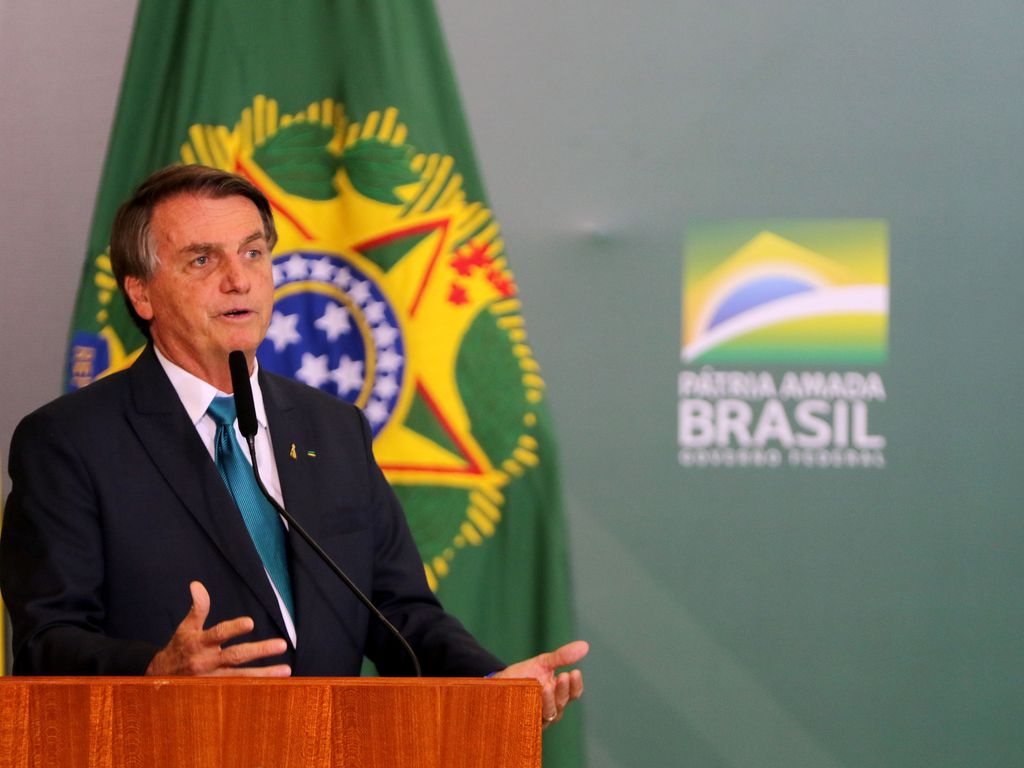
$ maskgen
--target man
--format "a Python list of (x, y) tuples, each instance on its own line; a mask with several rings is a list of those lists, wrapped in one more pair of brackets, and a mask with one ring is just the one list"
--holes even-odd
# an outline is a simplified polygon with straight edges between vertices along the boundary
[[(277, 237), (269, 204), (257, 189), (240, 177), (201, 166), (174, 166), (151, 175), (117, 213), (111, 237), (111, 265), (135, 317), (151, 342), (131, 368), (50, 403), (24, 419), (14, 434), (10, 457), (12, 484), (0, 546), (0, 581), (13, 623), (14, 672), (20, 674), (357, 675), (365, 653), (383, 674), (409, 674), (409, 663), (400, 646), (322, 563), (249, 488), (231, 407), (228, 353), (241, 349), (249, 365), (257, 414), (257, 463), (272, 493), (346, 571), (413, 646), (427, 674), (537, 678), (542, 683), (544, 723), (557, 721), (568, 703), (582, 694), (581, 672), (556, 672), (587, 654), (582, 641), (507, 667), (480, 646), (431, 594), (402, 511), (372, 456), (370, 430), (358, 409), (317, 390), (258, 370), (254, 353), (266, 333), (273, 308), (271, 253)], [(315, 458), (294, 448), (315, 448)]]

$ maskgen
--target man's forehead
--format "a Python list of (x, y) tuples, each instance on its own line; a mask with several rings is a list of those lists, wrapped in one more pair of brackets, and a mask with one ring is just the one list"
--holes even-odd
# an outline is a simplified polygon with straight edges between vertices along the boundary
[(162, 200), (154, 207), (151, 222), (151, 234), (159, 239), (217, 241), (251, 237), (252, 233), (263, 234), (263, 221), (255, 204), (246, 197), (238, 195), (219, 197), (190, 193), (181, 193)]

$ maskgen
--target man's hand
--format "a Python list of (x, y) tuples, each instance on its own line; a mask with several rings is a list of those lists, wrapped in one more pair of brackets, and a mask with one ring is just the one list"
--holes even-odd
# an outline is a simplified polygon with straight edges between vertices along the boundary
[(286, 651), (288, 644), (281, 638), (238, 644), (222, 649), (223, 644), (229, 640), (250, 633), (254, 628), (254, 621), (246, 616), (222, 622), (207, 630), (202, 629), (210, 611), (210, 596), (202, 583), (193, 580), (189, 586), (192, 599), (191, 609), (179, 626), (166, 647), (157, 653), (147, 668), (145, 675), (162, 676), (176, 675), (289, 677), (292, 669), (286, 664), (262, 667), (242, 668), (237, 666), (261, 658), (279, 655)]
[(542, 684), (542, 714), (544, 729), (560, 720), (568, 703), (579, 698), (583, 692), (583, 683), (582, 672), (578, 669), (567, 672), (557, 673), (558, 668), (576, 663), (585, 657), (589, 650), (589, 645), (584, 641), (574, 641), (557, 649), (511, 665), (494, 675), (495, 678), (533, 678)]

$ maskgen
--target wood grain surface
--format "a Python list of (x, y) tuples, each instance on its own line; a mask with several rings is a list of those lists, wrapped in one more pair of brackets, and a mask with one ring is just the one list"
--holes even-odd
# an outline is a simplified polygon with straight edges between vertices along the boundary
[(0, 768), (28, 768), (32, 766), (79, 766), (91, 768), (154, 767), (337, 768), (539, 768), (541, 764), (541, 691), (537, 682), (458, 679), (307, 678), (287, 680), (241, 680), (221, 678), (0, 678)]

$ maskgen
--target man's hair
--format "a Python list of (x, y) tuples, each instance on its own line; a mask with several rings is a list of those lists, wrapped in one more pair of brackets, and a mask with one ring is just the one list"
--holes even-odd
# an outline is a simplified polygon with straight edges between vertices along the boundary
[(259, 211), (268, 247), (271, 251), (278, 240), (270, 204), (261, 191), (246, 179), (238, 175), (201, 165), (172, 165), (155, 172), (142, 182), (129, 199), (122, 204), (115, 215), (110, 238), (110, 254), (111, 266), (119, 288), (124, 292), (129, 312), (138, 327), (148, 336), (148, 324), (137, 315), (124, 288), (126, 277), (134, 277), (147, 282), (154, 274), (159, 263), (151, 232), (151, 222), (154, 209), (159, 203), (179, 195), (189, 195), (214, 199), (241, 196), (251, 201)]

